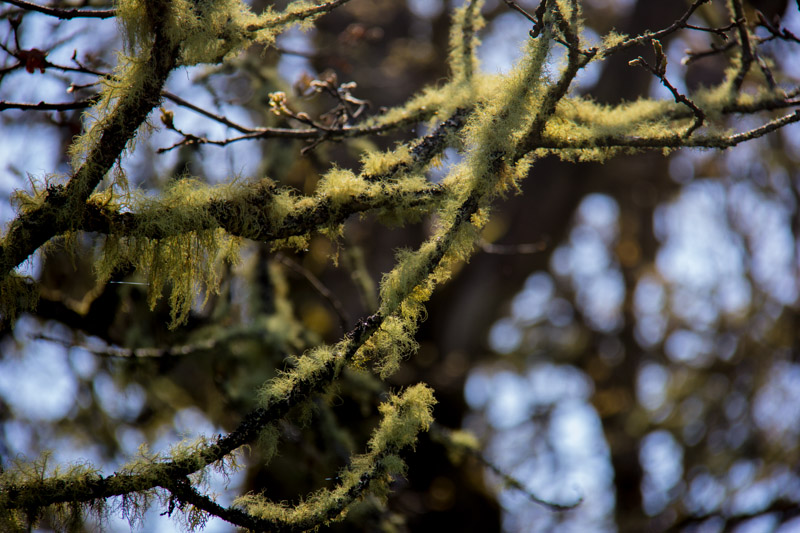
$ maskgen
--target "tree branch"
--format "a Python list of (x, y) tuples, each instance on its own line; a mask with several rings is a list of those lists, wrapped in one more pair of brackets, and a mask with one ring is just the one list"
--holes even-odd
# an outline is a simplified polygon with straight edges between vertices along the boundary
[(41, 13), (61, 19), (86, 18), (95, 18), (102, 19), (111, 18), (116, 16), (116, 10), (112, 9), (103, 10), (71, 8), (67, 9), (43, 6), (22, 0), (3, 0), (6, 2), (28, 11), (33, 11)]
[[(602, 55), (605, 57), (636, 45), (660, 38), (674, 32), (687, 27), (688, 20), (695, 11), (702, 5), (712, 0), (694, 0), (691, 5), (683, 15), (666, 28), (655, 32), (646, 32), (642, 34), (624, 41), (614, 46), (601, 50)], [(702, 31), (709, 31), (705, 29)]]
[(60, 111), (83, 109), (90, 107), (96, 103), (96, 97), (91, 97), (83, 100), (73, 102), (57, 103), (52, 103), (41, 101), (37, 104), (27, 103), (0, 101), (0, 112), (9, 109), (17, 109), (25, 111), (41, 111), (45, 110)]
[(178, 44), (172, 43), (164, 32), (165, 0), (153, 0), (148, 6), (149, 15), (154, 21), (154, 40), (148, 64), (150, 75), (144, 77), (141, 87), (130, 90), (111, 113), (103, 126), (97, 143), (91, 148), (85, 161), (65, 186), (52, 186), (48, 188), (41, 206), (18, 216), (11, 224), (8, 232), (0, 245), (0, 279), (4, 278), (13, 269), (53, 236), (67, 231), (79, 217), (87, 199), (96, 186), (109, 170), (152, 109), (159, 104), (161, 90), (170, 72), (178, 64)]
[(746, 141), (761, 137), (795, 122), (800, 121), (800, 109), (793, 113), (782, 116), (756, 128), (737, 134), (729, 136), (695, 136), (688, 139), (681, 135), (674, 135), (659, 137), (613, 136), (588, 138), (577, 140), (565, 140), (545, 136), (532, 150), (543, 148), (551, 150), (599, 148), (651, 148), (655, 149), (672, 148), (714, 148), (719, 149), (732, 147)]

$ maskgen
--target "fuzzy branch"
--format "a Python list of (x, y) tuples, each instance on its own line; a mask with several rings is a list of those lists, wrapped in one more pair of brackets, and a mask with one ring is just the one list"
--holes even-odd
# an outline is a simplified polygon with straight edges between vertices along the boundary
[(53, 186), (48, 189), (43, 204), (38, 208), (20, 215), (12, 223), (0, 246), (0, 280), (52, 237), (69, 230), (81, 213), (89, 196), (113, 165), (152, 109), (158, 105), (162, 88), (169, 74), (177, 64), (179, 47), (166, 36), (164, 19), (168, 8), (167, 0), (155, 0), (148, 3), (148, 15), (153, 22), (153, 44), (147, 64), (148, 73), (143, 79), (141, 87), (129, 90), (104, 123), (97, 142), (90, 150), (84, 162), (65, 186)]

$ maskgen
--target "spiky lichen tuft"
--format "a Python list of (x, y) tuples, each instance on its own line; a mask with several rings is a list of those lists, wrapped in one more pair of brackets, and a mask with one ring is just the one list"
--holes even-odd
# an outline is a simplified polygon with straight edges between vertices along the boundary
[(341, 169), (334, 169), (325, 174), (324, 178), (318, 182), (317, 195), (324, 196), (329, 200), (332, 209), (337, 209), (347, 201), (364, 194), (368, 191), (370, 184), (360, 177), (355, 175), (353, 172)]
[(473, 74), (478, 71), (478, 61), (476, 51), (479, 44), (477, 33), (486, 23), (480, 13), (484, 0), (469, 0), (461, 7), (456, 9), (453, 15), (449, 38), (449, 63), (452, 74), (452, 78), (455, 83), (472, 81)]
[(602, 41), (600, 52), (602, 55), (605, 51), (613, 49), (625, 41), (629, 37), (625, 34), (616, 32), (617, 31), (611, 31), (603, 36)]
[(409, 148), (405, 145), (401, 145), (394, 150), (388, 151), (372, 151), (364, 153), (361, 160), (364, 175), (379, 177), (386, 175), (394, 168), (400, 166), (409, 166), (413, 161)]
[(356, 367), (364, 367), (371, 362), (381, 378), (385, 378), (396, 372), (403, 360), (418, 349), (418, 344), (414, 338), (417, 322), (414, 318), (397, 316), (391, 316), (386, 318), (379, 328), (362, 346), (354, 356), (353, 363)]
[(381, 425), (370, 440), (368, 446), (373, 453), (389, 448), (400, 449), (414, 444), (420, 431), (427, 431), (433, 421), (432, 410), (436, 402), (432, 389), (423, 384), (418, 384), (409, 388), (400, 396), (392, 396), (388, 401), (381, 404), (379, 408), (383, 418)]
[(347, 343), (341, 344), (337, 347), (321, 346), (313, 348), (300, 357), (292, 358), (289, 362), (292, 366), (291, 370), (284, 373), (278, 377), (271, 380), (264, 385), (259, 392), (259, 403), (266, 408), (278, 402), (284, 401), (292, 391), (296, 389), (300, 383), (312, 383), (317, 380), (323, 379), (323, 375), (331, 371), (339, 371), (333, 367), (337, 364), (335, 360), (337, 351), (342, 351)]
[(276, 425), (277, 424), (268, 424), (260, 431), (258, 436), (257, 445), (259, 452), (259, 457), (264, 465), (269, 464), (273, 458), (277, 455), (280, 435), (280, 431)]

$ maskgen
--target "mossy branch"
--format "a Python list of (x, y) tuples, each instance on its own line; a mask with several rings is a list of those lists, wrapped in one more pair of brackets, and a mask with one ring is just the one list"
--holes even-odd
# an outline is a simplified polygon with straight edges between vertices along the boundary
[(474, 72), (478, 69), (476, 51), (478, 45), (477, 32), (486, 24), (480, 13), (484, 0), (468, 0), (465, 5), (455, 10), (453, 17), (453, 24), (450, 34), (450, 48), (451, 66), (453, 82), (457, 83), (464, 82), (472, 82)]
[(407, 389), (401, 396), (393, 396), (380, 407), (384, 417), (368, 443), (369, 453), (351, 458), (349, 467), (339, 474), (340, 483), (335, 489), (318, 491), (293, 507), (271, 502), (260, 495), (252, 494), (237, 498), (236, 507), (225, 508), (195, 490), (185, 478), (164, 486), (180, 501), (239, 526), (254, 530), (285, 531), (306, 531), (342, 518), (349, 507), (366, 493), (386, 494), (393, 475), (403, 474), (404, 464), (398, 455), (403, 449), (413, 445), (419, 432), (427, 430), (433, 420), (431, 412), (434, 401), (432, 391), (422, 384)]
[(652, 136), (599, 136), (594, 138), (578, 139), (567, 141), (554, 137), (545, 136), (534, 149), (541, 148), (558, 151), (568, 157), (569, 152), (560, 152), (565, 150), (577, 149), (581, 150), (601, 148), (675, 149), (686, 147), (724, 149), (732, 147), (744, 142), (764, 136), (788, 125), (800, 121), (800, 109), (793, 113), (787, 114), (767, 122), (761, 126), (740, 133), (729, 135), (708, 135), (694, 136), (688, 139), (683, 135), (678, 133), (672, 135)]
[(11, 224), (0, 245), (0, 279), (5, 278), (11, 270), (23, 261), (53, 236), (68, 231), (79, 218), (89, 196), (113, 165), (152, 109), (160, 103), (160, 93), (169, 74), (177, 65), (179, 45), (168, 38), (165, 19), (169, 8), (167, 0), (155, 0), (148, 3), (147, 15), (152, 23), (152, 46), (143, 52), (144, 57), (135, 84), (127, 89), (117, 105), (102, 122), (96, 135), (97, 141), (89, 149), (85, 159), (66, 185), (49, 188), (39, 207), (20, 214)]
[(172, 460), (140, 465), (135, 472), (121, 472), (105, 477), (94, 474), (78, 477), (53, 476), (20, 483), (13, 477), (0, 476), (0, 509), (33, 512), (46, 506), (68, 502), (86, 502), (151, 490), (160, 486), (168, 486), (213, 464), (223, 461), (238, 448), (253, 441), (272, 424), (283, 418), (293, 409), (314, 395), (321, 392), (334, 381), (347, 361), (351, 361), (358, 350), (380, 326), (385, 319), (377, 314), (362, 321), (346, 335), (344, 340), (332, 348), (318, 348), (298, 358), (294, 368), (268, 385), (262, 395), (262, 406), (245, 415), (236, 430), (207, 444), (199, 445), (192, 451)]
[[(230, 458), (232, 453), (265, 433), (274, 436), (276, 423), (335, 383), (346, 365), (374, 368), (382, 377), (389, 376), (416, 347), (414, 334), (433, 290), (448, 279), (455, 266), (473, 253), (494, 201), (508, 191), (517, 189), (536, 157), (553, 152), (566, 159), (601, 160), (618, 151), (694, 146), (724, 148), (764, 135), (800, 120), (800, 110), (733, 136), (712, 125), (703, 135), (685, 136), (686, 122), (700, 110), (712, 119), (728, 113), (746, 113), (797, 106), (792, 96), (778, 99), (773, 92), (750, 97), (738, 94), (738, 77), (746, 75), (745, 58), (735, 64), (729, 82), (691, 97), (697, 108), (647, 100), (605, 108), (568, 92), (579, 71), (590, 62), (687, 26), (688, 16), (707, 0), (696, 0), (684, 16), (667, 29), (630, 39), (613, 38), (604, 49), (582, 49), (580, 13), (577, 1), (546, 0), (536, 12), (536, 28), (519, 64), (508, 76), (485, 76), (475, 69), (476, 30), (481, 24), (479, 1), (469, 2), (457, 14), (449, 46), (453, 82), (427, 90), (407, 104), (363, 124), (363, 131), (377, 132), (416, 120), (448, 117), (428, 135), (385, 152), (366, 154), (361, 173), (335, 168), (323, 176), (314, 195), (302, 197), (267, 181), (211, 189), (185, 179), (152, 202), (128, 198), (115, 205), (112, 193), (89, 197), (155, 105), (169, 71), (182, 61), (186, 64), (221, 58), (252, 41), (270, 42), (276, 28), (327, 13), (347, 0), (337, 0), (314, 6), (294, 2), (283, 14), (258, 16), (247, 13), (224, 28), (231, 40), (205, 50), (198, 44), (208, 27), (182, 33), (174, 24), (169, 38), (163, 26), (168, 6), (163, 2), (148, 3), (147, 35), (132, 29), (144, 59), (133, 67), (146, 70), (139, 84), (103, 102), (112, 110), (99, 123), (77, 172), (66, 185), (52, 185), (23, 208), (0, 246), (0, 267), (8, 285), (0, 285), (0, 299), (32, 297), (9, 272), (47, 239), (77, 229), (107, 234), (110, 253), (99, 269), (107, 275), (120, 258), (138, 255), (152, 280), (179, 280), (180, 293), (173, 303), (183, 314), (194, 288), (192, 276), (201, 276), (209, 267), (198, 259), (219, 249), (218, 233), (269, 242), (336, 226), (353, 214), (371, 211), (394, 213), (401, 222), (434, 210), (438, 216), (431, 236), (415, 250), (399, 252), (396, 266), (382, 278), (378, 311), (362, 320), (335, 345), (317, 347), (291, 360), (287, 371), (261, 388), (260, 407), (245, 415), (236, 431), (104, 478), (91, 470), (26, 479), (0, 475), (0, 508), (6, 513), (23, 511), (34, 517), (40, 509), (51, 504), (90, 502), (121, 495), (147, 494), (160, 487), (171, 491), (175, 499), (249, 529), (309, 529), (336, 518), (367, 490), (383, 490), (388, 474), (403, 471), (396, 452), (413, 444), (416, 435), (430, 423), (431, 392), (420, 386), (391, 401), (365, 455), (354, 459), (339, 488), (317, 494), (290, 510), (252, 495), (239, 501), (246, 510), (221, 507), (190, 484), (189, 476)], [(461, 149), (465, 161), (454, 165), (439, 186), (430, 184), (422, 174), (448, 145)], [(567, 48), (567, 62), (552, 82), (547, 70), (554, 46)], [(195, 50), (173, 36), (180, 34), (198, 45)], [(318, 135), (347, 135), (326, 130)], [(731, 0), (735, 14), (741, 1)], [(192, 7), (195, 22), (203, 17)], [(127, 247), (127, 256), (112, 246)]]
[[(239, 185), (235, 191), (220, 191), (220, 196), (192, 205), (187, 202), (185, 218), (181, 221), (175, 220), (181, 206), (157, 201), (140, 210), (130, 211), (98, 202), (89, 202), (77, 229), (99, 233), (119, 238), (130, 237), (159, 240), (190, 232), (223, 229), (231, 235), (261, 242), (270, 242), (295, 236), (301, 236), (324, 228), (337, 226), (354, 214), (402, 208), (430, 211), (445, 191), (442, 187), (430, 184), (412, 187), (396, 183), (389, 183), (337, 203), (328, 195), (323, 194), (313, 197), (302, 197), (292, 194), (289, 189), (277, 190), (269, 179), (248, 185)], [(276, 217), (276, 211), (284, 215)]]
[[(169, 73), (182, 61), (196, 62), (210, 58), (209, 51), (195, 50), (191, 45), (200, 33), (190, 24), (188, 30), (180, 31), (186, 24), (173, 19), (181, 14), (166, 0), (147, 1), (142, 4), (132, 0), (120, 6), (130, 45), (140, 54), (121, 79), (117, 80), (99, 105), (100, 110), (111, 106), (113, 98), (117, 100), (111, 111), (98, 122), (86, 135), (86, 140), (90, 143), (83, 161), (65, 186), (55, 186), (48, 189), (37, 208), (21, 213), (11, 224), (0, 245), (0, 279), (5, 278), (11, 270), (21, 263), (52, 237), (74, 229), (80, 220), (88, 198), (113, 165), (149, 114), (161, 102), (161, 93)], [(225, 26), (220, 28), (207, 21), (202, 29), (206, 32), (211, 29), (223, 32), (213, 40), (231, 40), (231, 44), (226, 46), (223, 56), (236, 47), (258, 40), (270, 41), (276, 28), (284, 28), (294, 23), (315, 18), (350, 0), (336, 0), (317, 6), (307, 7), (299, 3), (291, 4), (283, 15), (262, 17), (263, 21), (247, 28), (255, 35), (241, 43), (235, 37), (235, 28)], [(228, 22), (234, 24), (248, 17), (240, 14), (236, 20), (230, 17)], [(231, 14), (237, 9), (226, 5)], [(219, 14), (210, 10), (209, 16)]]

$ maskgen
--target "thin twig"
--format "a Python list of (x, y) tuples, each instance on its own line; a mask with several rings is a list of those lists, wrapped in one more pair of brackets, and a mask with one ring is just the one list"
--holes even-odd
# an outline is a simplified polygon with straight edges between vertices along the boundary
[(116, 9), (111, 9), (101, 10), (72, 8), (68, 9), (43, 6), (22, 0), (3, 0), (6, 2), (21, 8), (25, 10), (39, 12), (47, 15), (56, 17), (63, 20), (77, 18), (97, 18), (102, 19), (111, 18), (116, 16)]
[(648, 32), (626, 40), (614, 46), (599, 51), (606, 57), (612, 54), (639, 44), (655, 39), (657, 39), (686, 27), (689, 19), (694, 12), (702, 5), (712, 0), (694, 0), (692, 4), (683, 15), (669, 26), (656, 32)]
[(220, 342), (216, 339), (210, 339), (189, 345), (179, 345), (162, 348), (150, 347), (132, 349), (108, 345), (101, 348), (95, 348), (82, 344), (75, 344), (66, 340), (42, 334), (38, 334), (30, 337), (35, 340), (42, 340), (63, 345), (68, 348), (77, 346), (96, 356), (129, 359), (140, 359), (165, 358), (190, 355), (200, 351), (209, 351), (216, 347)]
[(789, 41), (800, 44), (800, 38), (786, 28), (782, 28), (779, 24), (776, 25), (768, 21), (761, 11), (756, 11), (758, 19), (758, 25), (760, 25), (767, 29), (775, 38), (786, 41)]
[(213, 113), (189, 102), (177, 95), (165, 90), (161, 94), (166, 98), (185, 108), (189, 109), (239, 131), (246, 134), (251, 133), (255, 133), (261, 130), (246, 127), (238, 124), (228, 119), (224, 116)]
[(194, 136), (191, 141), (181, 142), (167, 148), (161, 148), (156, 152), (161, 153), (168, 151), (185, 144), (189, 145), (198, 144), (209, 144), (217, 146), (224, 146), (236, 142), (252, 140), (260, 140), (274, 138), (299, 139), (312, 141), (320, 139), (335, 141), (345, 138), (350, 138), (380, 134), (423, 120), (432, 114), (432, 111), (428, 110), (417, 115), (409, 116), (395, 122), (363, 127), (359, 126), (348, 127), (327, 131), (321, 131), (316, 128), (306, 128), (302, 129), (290, 128), (260, 128), (251, 133), (221, 140), (215, 140)]
[(341, 302), (332, 291), (325, 286), (314, 274), (297, 262), (280, 252), (275, 254), (275, 258), (281, 263), (305, 278), (320, 295), (329, 303), (336, 313), (339, 319), (341, 329), (343, 333), (347, 331), (351, 319)]
[(528, 499), (537, 504), (543, 506), (552, 511), (568, 511), (576, 508), (582, 503), (583, 499), (579, 497), (575, 502), (568, 504), (555, 503), (544, 499), (537, 496), (515, 477), (505, 471), (487, 458), (481, 451), (470, 446), (459, 442), (453, 439), (453, 431), (435, 422), (430, 427), (431, 438), (446, 447), (451, 447), (467, 453), (475, 458), (488, 468), (496, 475), (501, 478), (506, 488), (510, 488), (520, 492), (528, 497)]
[(687, 138), (691, 136), (694, 131), (702, 126), (706, 118), (705, 113), (691, 100), (676, 89), (667, 79), (665, 75), (667, 63), (667, 59), (663, 51), (659, 41), (654, 39), (653, 44), (656, 55), (656, 65), (652, 66), (640, 56), (636, 59), (629, 62), (630, 66), (641, 66), (657, 77), (661, 82), (672, 94), (676, 102), (683, 104), (690, 108), (695, 118), (694, 122), (683, 135)]
[(686, 50), (686, 57), (682, 59), (682, 64), (687, 65), (698, 60), (723, 53), (728, 51), (735, 47), (737, 43), (730, 41), (723, 45), (719, 45), (712, 43), (709, 49), (697, 51)]
[(732, 0), (733, 15), (734, 21), (738, 29), (739, 39), (739, 43), (741, 47), (741, 64), (736, 76), (732, 83), (734, 89), (738, 91), (741, 87), (745, 77), (749, 71), (754, 59), (753, 49), (750, 42), (750, 35), (744, 10), (741, 0)]
[(514, 1), (510, 0), (504, 0), (507, 5), (520, 13), (533, 23), (533, 29), (529, 31), (531, 38), (537, 38), (544, 27), (543, 19), (547, 4), (547, 0), (541, 0), (541, 1), (535, 12), (535, 16), (531, 15)]
[(177, 345), (165, 347), (155, 347), (127, 348), (106, 343), (101, 347), (93, 347), (84, 342), (75, 342), (43, 334), (32, 335), (30, 339), (41, 340), (56, 343), (68, 348), (79, 347), (98, 357), (129, 359), (144, 359), (182, 357), (204, 352), (218, 351), (230, 342), (240, 339), (262, 339), (265, 331), (260, 327), (240, 326), (232, 328), (226, 328), (222, 334), (216, 337), (202, 340), (189, 344)]
[(318, 54), (314, 53), (304, 52), (286, 49), (279, 46), (275, 46), (274, 49), (278, 52), (282, 54), (295, 56), (302, 57), (308, 59), (314, 59), (318, 57)]
[(41, 101), (35, 104), (31, 103), (10, 102), (0, 101), (0, 111), (11, 109), (16, 109), (28, 111), (36, 110), (39, 111), (45, 110), (58, 111), (62, 111), (88, 108), (96, 102), (96, 97), (91, 97), (83, 100), (73, 102), (57, 103), (52, 103)]
[(737, 26), (733, 22), (725, 26), (717, 28), (707, 27), (703, 27), (690, 24), (685, 24), (685, 28), (704, 32), (713, 33), (717, 35), (723, 39), (727, 41), (728, 37), (726, 32)]

